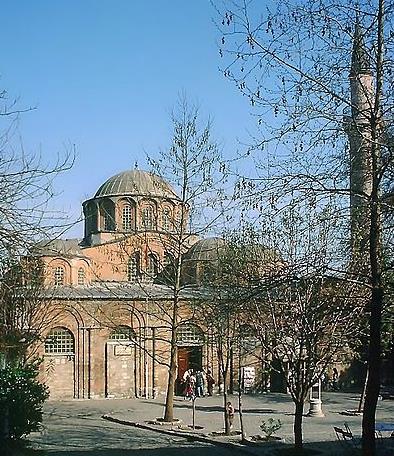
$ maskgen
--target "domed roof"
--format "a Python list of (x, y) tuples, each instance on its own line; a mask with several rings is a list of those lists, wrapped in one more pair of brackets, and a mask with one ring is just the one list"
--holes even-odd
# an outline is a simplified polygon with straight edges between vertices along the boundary
[(218, 254), (223, 248), (225, 244), (224, 239), (217, 237), (213, 237), (200, 240), (193, 245), (184, 256), (184, 260), (188, 261), (210, 261), (218, 259)]
[(152, 173), (136, 169), (133, 170), (125, 171), (113, 176), (100, 186), (95, 195), (95, 198), (104, 196), (127, 195), (140, 195), (156, 197), (162, 197), (179, 199), (172, 187), (162, 178)]

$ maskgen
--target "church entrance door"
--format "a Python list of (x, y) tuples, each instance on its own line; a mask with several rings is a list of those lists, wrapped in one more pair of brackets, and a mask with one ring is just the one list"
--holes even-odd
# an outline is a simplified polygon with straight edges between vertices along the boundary
[(198, 370), (202, 370), (202, 346), (190, 346), (188, 347), (178, 347), (178, 356), (177, 360), (178, 368), (178, 372), (176, 384), (176, 394), (181, 395), (183, 394), (185, 386), (182, 381), (184, 375), (187, 370), (191, 369)]

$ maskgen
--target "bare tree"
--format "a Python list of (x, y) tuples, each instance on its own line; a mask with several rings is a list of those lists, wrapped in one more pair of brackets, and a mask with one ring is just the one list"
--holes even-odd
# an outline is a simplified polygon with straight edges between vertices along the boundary
[(58, 306), (49, 306), (48, 304), (51, 300), (51, 294), (44, 284), (44, 268), (39, 258), (32, 257), (20, 259), (13, 257), (7, 259), (3, 258), (0, 265), (0, 351), (3, 355), (6, 364), (16, 364), (23, 363), (35, 358), (36, 354), (37, 343), (41, 340), (42, 335), (51, 325), (62, 309)]
[(0, 95), (0, 192), (2, 196), (0, 203), (0, 256), (8, 258), (10, 254), (16, 255), (27, 252), (28, 248), (33, 245), (39, 240), (54, 236), (70, 226), (63, 214), (50, 210), (48, 204), (54, 195), (53, 181), (57, 176), (71, 167), (74, 159), (74, 151), (67, 151), (63, 156), (59, 155), (53, 164), (45, 163), (39, 153), (26, 152), (17, 130), (19, 116), (24, 112), (32, 111), (32, 108), (18, 110), (16, 101), (9, 102), (7, 94), (4, 90)]
[(311, 388), (332, 363), (353, 355), (352, 351), (362, 328), (362, 310), (365, 300), (365, 293), (358, 283), (350, 280), (345, 274), (332, 275), (332, 265), (338, 245), (332, 242), (338, 229), (335, 223), (334, 211), (325, 210), (306, 213), (305, 209), (290, 206), (276, 217), (272, 216), (266, 224), (262, 224), (261, 231), (249, 226), (228, 236), (226, 264), (231, 265), (232, 282), (226, 292), (242, 312), (241, 319), (253, 327), (271, 362), (275, 362), (285, 379), (286, 385), (295, 405), (294, 433), (296, 448), (302, 448), (302, 420), (305, 401)]
[(158, 159), (148, 158), (153, 170), (156, 174), (172, 184), (178, 193), (178, 203), (177, 212), (171, 220), (170, 224), (161, 237), (161, 243), (167, 253), (166, 264), (160, 265), (161, 273), (158, 280), (170, 287), (170, 297), (164, 303), (159, 300), (155, 301), (157, 316), (162, 319), (169, 332), (169, 342), (170, 352), (164, 421), (172, 421), (174, 417), (173, 412), (174, 390), (177, 373), (177, 331), (180, 325), (190, 320), (193, 316), (185, 307), (185, 283), (183, 279), (182, 263), (183, 255), (201, 234), (213, 230), (221, 215), (220, 206), (224, 196), (220, 189), (222, 175), (218, 169), (221, 165), (221, 159), (218, 147), (212, 138), (211, 123), (202, 124), (199, 118), (198, 109), (187, 101), (185, 96), (181, 96), (178, 104), (172, 114), (173, 134), (171, 146), (166, 150), (162, 150)]
[[(262, 130), (258, 138), (259, 146), (267, 151), (265, 158), (259, 160), (260, 180), (241, 179), (239, 188), (259, 202), (264, 194), (273, 205), (288, 195), (298, 196), (302, 200), (307, 195), (313, 195), (318, 200), (334, 193), (352, 201), (350, 215), (344, 202), (342, 208), (351, 228), (351, 250), (354, 278), (369, 290), (370, 299), (365, 311), (369, 318), (368, 380), (363, 418), (363, 454), (373, 454), (375, 449), (375, 415), (380, 383), (381, 359), (381, 325), (385, 291), (385, 271), (382, 252), (383, 240), (392, 245), (392, 229), (384, 233), (385, 226), (382, 221), (382, 212), (392, 211), (390, 189), (393, 163), (391, 129), (393, 104), (392, 55), (394, 38), (391, 32), (393, 3), (380, 0), (374, 2), (309, 0), (304, 2), (286, 1), (272, 11), (267, 9), (264, 15), (253, 2), (239, 1), (225, 2), (223, 8), (218, 7), (222, 37), (221, 54), (228, 59), (224, 71), (225, 76), (234, 82), (254, 107)], [(278, 146), (274, 151), (270, 144)]]

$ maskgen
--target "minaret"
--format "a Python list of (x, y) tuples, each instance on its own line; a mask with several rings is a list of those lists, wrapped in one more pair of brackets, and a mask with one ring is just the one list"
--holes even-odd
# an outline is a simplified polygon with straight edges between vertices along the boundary
[(371, 147), (371, 128), (370, 121), (374, 98), (374, 79), (370, 67), (369, 57), (366, 51), (365, 45), (360, 26), (356, 22), (353, 45), (350, 76), (351, 102), (351, 116), (346, 116), (345, 125), (350, 145), (350, 186), (351, 246), (353, 259), (358, 263), (357, 258), (359, 254), (367, 251), (368, 247), (369, 223), (369, 198), (371, 194), (372, 186)]

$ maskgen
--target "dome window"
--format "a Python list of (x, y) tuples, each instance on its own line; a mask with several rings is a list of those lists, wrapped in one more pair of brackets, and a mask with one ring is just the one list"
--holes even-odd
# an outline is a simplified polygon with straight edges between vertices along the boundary
[(122, 229), (125, 231), (129, 231), (133, 229), (133, 211), (131, 206), (129, 205), (125, 205), (122, 210)]
[(104, 231), (112, 231), (115, 229), (114, 212), (113, 204), (108, 199), (101, 204), (101, 207), (102, 227)]
[(142, 224), (144, 229), (150, 230), (154, 229), (154, 210), (152, 206), (148, 206), (142, 209)]
[(77, 283), (79, 285), (85, 285), (85, 278), (86, 280), (85, 272), (84, 268), (80, 267), (78, 270)]
[(57, 266), (54, 271), (54, 285), (56, 286), (60, 286), (65, 284), (65, 270), (63, 266)]
[(165, 252), (164, 255), (164, 259), (163, 263), (164, 267), (173, 266), (175, 263), (174, 258), (172, 254), (168, 252)]
[(164, 208), (162, 212), (162, 227), (163, 231), (171, 231), (171, 222), (172, 224), (171, 216), (171, 212), (169, 208)]
[(129, 259), (127, 266), (127, 280), (130, 282), (136, 282), (140, 276), (140, 256), (138, 252), (135, 252)]
[(147, 273), (150, 277), (154, 277), (157, 275), (158, 271), (158, 259), (156, 254), (152, 253), (151, 252), (148, 256), (147, 269), (146, 271)]

